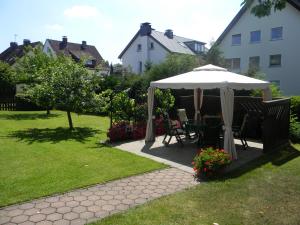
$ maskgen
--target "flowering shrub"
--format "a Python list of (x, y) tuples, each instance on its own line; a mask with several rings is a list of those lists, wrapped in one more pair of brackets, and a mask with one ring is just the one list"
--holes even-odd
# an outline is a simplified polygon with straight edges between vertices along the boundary
[(146, 134), (146, 123), (142, 122), (138, 122), (140, 123), (133, 124), (132, 135), (132, 139), (136, 140), (144, 138)]
[(229, 154), (227, 153), (222, 149), (214, 149), (213, 147), (209, 147), (205, 149), (201, 149), (194, 159), (192, 163), (194, 167), (195, 175), (193, 176), (198, 177), (213, 177), (217, 175), (223, 168), (231, 163), (231, 160)]
[(118, 122), (120, 123), (113, 124), (111, 128), (109, 130), (107, 134), (111, 142), (120, 141), (128, 139), (129, 134), (128, 130), (130, 129), (130, 124), (127, 122)]

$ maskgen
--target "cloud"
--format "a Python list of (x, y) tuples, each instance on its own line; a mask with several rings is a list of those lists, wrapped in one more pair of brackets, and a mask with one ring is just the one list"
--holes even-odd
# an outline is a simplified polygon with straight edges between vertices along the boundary
[(92, 6), (84, 5), (75, 5), (70, 8), (69, 8), (64, 11), (64, 16), (68, 17), (69, 18), (89, 18), (96, 17), (100, 14), (97, 8)]
[(54, 31), (62, 31), (63, 30), (63, 26), (58, 24), (47, 24), (49, 25), (45, 25), (46, 29), (48, 29)]

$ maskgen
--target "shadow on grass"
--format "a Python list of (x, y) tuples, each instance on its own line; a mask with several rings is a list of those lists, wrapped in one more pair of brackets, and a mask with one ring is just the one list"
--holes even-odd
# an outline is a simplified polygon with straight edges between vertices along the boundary
[(234, 178), (238, 177), (253, 170), (262, 166), (268, 163), (271, 163), (276, 166), (280, 166), (300, 156), (300, 151), (292, 146), (293, 145), (287, 145), (289, 146), (282, 147), (277, 151), (264, 154), (260, 157), (255, 159), (240, 167), (232, 171), (227, 173), (225, 177), (222, 179), (227, 179)]
[(49, 129), (50, 128), (40, 129), (35, 128), (33, 129), (21, 130), (10, 133), (9, 137), (16, 138), (20, 141), (24, 141), (28, 143), (29, 144), (31, 144), (35, 142), (46, 142), (57, 143), (61, 141), (72, 140), (83, 143), (90, 137), (94, 136), (95, 134), (101, 132), (98, 130), (86, 127), (74, 128), (74, 130), (71, 130), (68, 128), (57, 127), (59, 128)]
[(47, 115), (46, 112), (44, 114), (38, 113), (26, 113), (8, 114), (2, 114), (0, 115), (0, 119), (15, 120), (27, 120), (44, 119), (49, 119), (61, 116), (60, 114), (51, 114)]

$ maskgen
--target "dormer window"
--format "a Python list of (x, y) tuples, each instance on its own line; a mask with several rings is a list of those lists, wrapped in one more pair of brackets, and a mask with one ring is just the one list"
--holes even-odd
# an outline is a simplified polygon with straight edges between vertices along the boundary
[(142, 50), (142, 46), (143, 45), (139, 44), (137, 46), (137, 51), (141, 51)]
[(199, 43), (195, 43), (195, 52), (202, 52), (203, 50), (202, 45)]
[(95, 64), (95, 60), (91, 59), (89, 60), (87, 60), (85, 64), (87, 66), (94, 66)]

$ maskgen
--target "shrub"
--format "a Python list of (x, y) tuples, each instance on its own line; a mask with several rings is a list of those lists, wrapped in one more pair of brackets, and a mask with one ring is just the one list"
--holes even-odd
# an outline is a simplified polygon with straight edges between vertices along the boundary
[(121, 141), (126, 140), (130, 138), (130, 134), (129, 130), (131, 129), (130, 124), (127, 122), (120, 122), (112, 125), (112, 126), (109, 130), (107, 134), (108, 138), (109, 136), (110, 142), (112, 142)]
[(296, 116), (292, 115), (291, 114), (290, 123), (290, 140), (293, 142), (300, 142), (300, 122), (297, 121)]
[(291, 99), (291, 114), (295, 115), (297, 116), (297, 120), (300, 121), (300, 96), (292, 96)]
[(229, 154), (227, 153), (222, 149), (214, 149), (213, 147), (209, 147), (199, 151), (199, 152), (194, 159), (193, 163), (195, 174), (194, 176), (198, 178), (201, 177), (207, 177), (207, 178), (216, 176), (223, 168), (231, 163), (231, 160)]
[(172, 95), (170, 90), (164, 90), (156, 89), (155, 92), (155, 113), (158, 116), (165, 112), (168, 112), (173, 106), (174, 108), (175, 99), (176, 98)]

